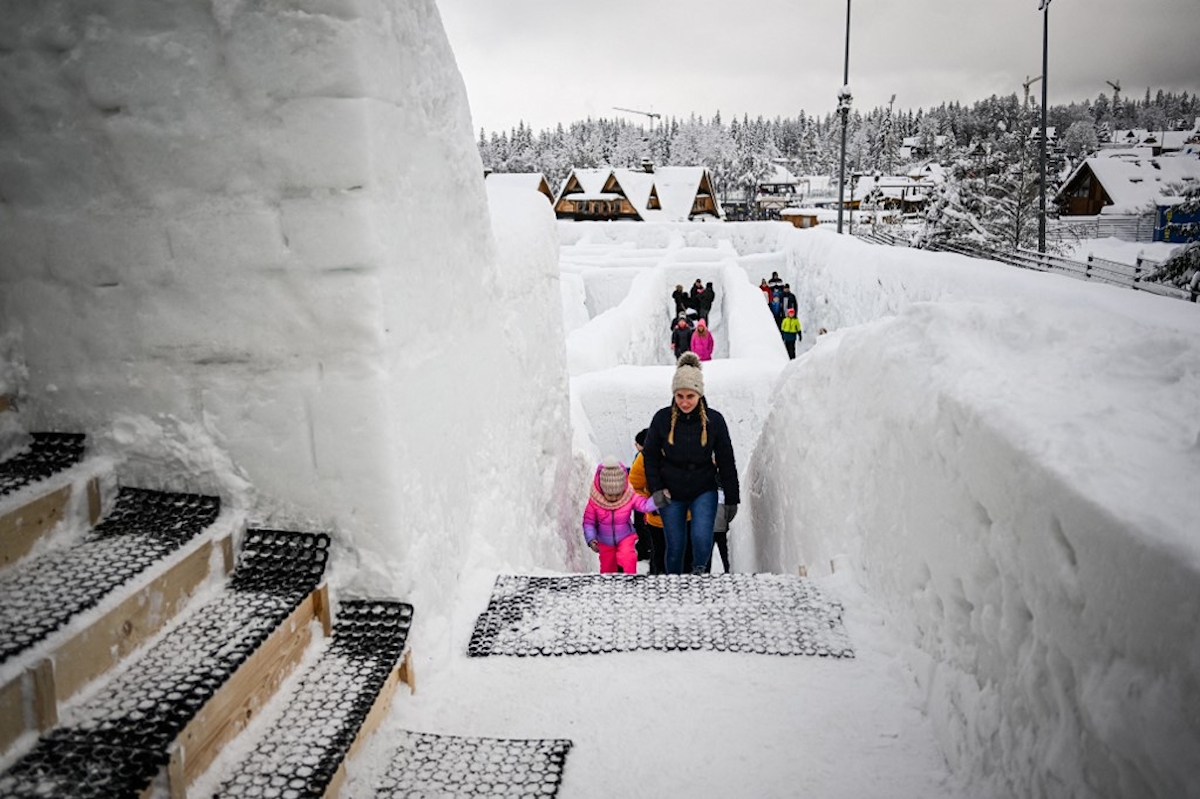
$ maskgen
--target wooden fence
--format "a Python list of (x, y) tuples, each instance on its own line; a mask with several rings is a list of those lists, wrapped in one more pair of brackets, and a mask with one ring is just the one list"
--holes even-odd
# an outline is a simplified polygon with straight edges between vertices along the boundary
[[(1081, 279), (1092, 280), (1169, 297), (1196, 302), (1196, 295), (1178, 287), (1149, 280), (1161, 270), (1163, 264), (1139, 257), (1135, 266), (1089, 256), (1086, 263), (1047, 253), (1041, 253), (1021, 248), (1011, 251), (995, 249), (978, 244), (959, 241), (933, 244), (926, 249), (933, 251), (950, 252), (974, 258), (992, 260), (1027, 269), (1064, 274)], [(910, 246), (905, 237), (878, 230), (864, 230), (855, 234), (856, 238), (873, 243), (894, 246)]]

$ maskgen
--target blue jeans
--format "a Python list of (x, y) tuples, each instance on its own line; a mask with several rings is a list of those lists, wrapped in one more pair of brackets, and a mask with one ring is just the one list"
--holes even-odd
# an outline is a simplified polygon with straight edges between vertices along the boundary
[(666, 541), (666, 574), (682, 574), (688, 527), (687, 514), (691, 510), (691, 538), (693, 557), (693, 573), (700, 574), (704, 573), (711, 557), (713, 542), (713, 530), (718, 502), (717, 491), (713, 489), (687, 501), (674, 500), (659, 512), (662, 519)]

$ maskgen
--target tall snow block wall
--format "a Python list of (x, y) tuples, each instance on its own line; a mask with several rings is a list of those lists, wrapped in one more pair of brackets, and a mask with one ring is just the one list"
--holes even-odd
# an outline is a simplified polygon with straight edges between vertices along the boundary
[(792, 273), (808, 319), (833, 330), (783, 373), (765, 430), (746, 479), (754, 522), (756, 567), (793, 573), (801, 563), (820, 576), (837, 560), (891, 613), (948, 759), (985, 796), (1058, 797), (1192, 796), (1200, 782), (1199, 672), (1200, 568), (1196, 540), (1195, 492), (1200, 436), (1194, 401), (1200, 366), (1200, 318), (1190, 304), (954, 256), (931, 262), (931, 256), (814, 234), (798, 239)]
[[(138, 476), (136, 456), (126, 466), (136, 481), (190, 486), (207, 471), (224, 494), (254, 491), (255, 514), (271, 524), (317, 523), (341, 531), (343, 577), (367, 590), (412, 591), (415, 570), (435, 592), (463, 561), (476, 511), (470, 504), (470, 463), (545, 445), (532, 418), (565, 419), (565, 390), (538, 403), (499, 393), (482, 414), (477, 390), (512, 365), (502, 353), (485, 363), (463, 364), (473, 347), (472, 309), (453, 299), (465, 291), (490, 291), (501, 279), (465, 93), (432, 0), (297, 0), (285, 3), (224, 0), (17, 0), (6, 3), (0, 38), (0, 331), (19, 334), (28, 370), (27, 425), (84, 430), (114, 440), (155, 465)], [(503, 274), (509, 312), (558, 297), (543, 275)], [(560, 330), (541, 335), (549, 378), (564, 387)], [(535, 443), (511, 450), (518, 431)], [(216, 470), (206, 447), (225, 456)]]

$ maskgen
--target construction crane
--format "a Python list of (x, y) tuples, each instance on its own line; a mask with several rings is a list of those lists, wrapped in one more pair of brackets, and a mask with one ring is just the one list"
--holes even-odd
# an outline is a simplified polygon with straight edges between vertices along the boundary
[(650, 132), (653, 133), (654, 119), (661, 119), (661, 114), (654, 112), (650, 112), (634, 109), (618, 107), (613, 107), (613, 110), (643, 115), (649, 118)]
[(1121, 89), (1119, 78), (1117, 81), (1105, 81), (1114, 91), (1112, 104), (1115, 108), (1119, 102), (1119, 94)]
[(1026, 80), (1022, 83), (1024, 90), (1024, 107), (1029, 107), (1030, 87), (1035, 83), (1041, 80), (1043, 76), (1040, 75), (1033, 78), (1026, 76)]

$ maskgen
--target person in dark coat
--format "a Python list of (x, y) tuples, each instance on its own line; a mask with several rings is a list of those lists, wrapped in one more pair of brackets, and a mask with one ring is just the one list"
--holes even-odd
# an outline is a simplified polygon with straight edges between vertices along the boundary
[(689, 305), (690, 300), (689, 296), (683, 289), (682, 284), (677, 284), (673, 293), (672, 297), (675, 303), (675, 312), (677, 315), (685, 312)]
[(672, 348), (676, 358), (689, 351), (691, 346), (692, 330), (685, 319), (680, 319), (672, 333)]
[(701, 306), (704, 287), (701, 280), (698, 277), (690, 289), (689, 296), (690, 306), (699, 312)]
[[(732, 522), (741, 499), (734, 452), (728, 428), (723, 415), (708, 406), (704, 393), (704, 384), (700, 360), (693, 352), (679, 357), (672, 384), (672, 404), (657, 411), (648, 427), (643, 455), (648, 491), (664, 490), (672, 501), (661, 511), (666, 541), (666, 570), (669, 575), (683, 573), (686, 538), (690, 538), (694, 559), (692, 574), (703, 574), (712, 554), (714, 525), (718, 502), (717, 485), (719, 476), (724, 493), (727, 520)], [(689, 537), (687, 518), (689, 510), (692, 518)]]
[(787, 315), (788, 310), (794, 310), (797, 316), (799, 312), (797, 303), (797, 299), (795, 295), (791, 290), (789, 284), (784, 284), (780, 294), (781, 318)]
[(700, 318), (707, 319), (711, 313), (711, 308), (715, 301), (715, 292), (712, 282), (708, 282), (700, 295), (700, 304), (698, 310), (698, 315)]

